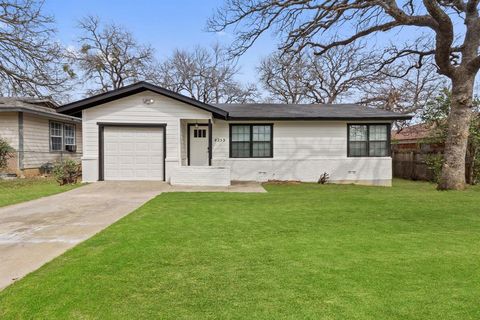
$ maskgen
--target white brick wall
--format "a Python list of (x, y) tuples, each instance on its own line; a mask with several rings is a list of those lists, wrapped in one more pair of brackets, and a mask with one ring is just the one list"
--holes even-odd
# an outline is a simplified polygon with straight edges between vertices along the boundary
[(231, 181), (230, 174), (230, 168), (226, 167), (221, 167), (213, 166), (209, 167), (191, 166), (179, 166), (172, 171), (170, 182), (173, 185), (205, 186), (229, 186)]
[[(353, 183), (379, 185), (390, 185), (392, 177), (391, 157), (377, 157), (351, 158), (347, 157), (347, 121), (261, 121), (261, 123), (273, 123), (273, 158), (253, 159), (235, 159), (229, 158), (229, 122), (215, 119), (213, 127), (213, 151), (212, 164), (218, 166), (227, 166), (231, 168), (231, 180), (265, 181), (270, 180), (296, 180), (308, 182), (316, 182), (325, 171), (329, 174), (331, 182), (340, 183)], [(238, 120), (231, 123), (243, 123)]]

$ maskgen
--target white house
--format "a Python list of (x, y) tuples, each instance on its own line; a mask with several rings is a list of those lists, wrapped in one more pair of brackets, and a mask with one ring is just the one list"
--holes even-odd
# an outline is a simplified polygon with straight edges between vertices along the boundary
[(315, 183), (324, 172), (329, 173), (330, 183), (352, 183), (387, 186), (391, 184), (392, 174), (390, 151), (390, 127), (393, 120), (408, 119), (412, 116), (349, 104), (323, 105), (254, 104), (234, 105), (216, 105), (206, 104), (151, 84), (141, 82), (123, 88), (62, 106), (58, 111), (73, 116), (81, 116), (83, 132), (83, 181), (88, 182), (102, 180), (163, 180), (173, 184), (196, 185), (229, 185), (231, 181), (297, 180)]

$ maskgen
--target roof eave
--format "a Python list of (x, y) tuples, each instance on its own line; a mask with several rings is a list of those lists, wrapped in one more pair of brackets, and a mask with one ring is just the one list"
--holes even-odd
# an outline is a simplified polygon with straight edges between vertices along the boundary
[(62, 120), (66, 120), (74, 122), (81, 123), (82, 119), (80, 118), (64, 114), (59, 114), (47, 112), (36, 110), (32, 110), (27, 108), (19, 107), (7, 107), (3, 108), (0, 108), (0, 112), (21, 112), (35, 115), (42, 116), (52, 119)]
[(302, 117), (298, 116), (286, 117), (256, 117), (234, 116), (228, 116), (227, 120), (240, 121), (252, 121), (256, 120), (263, 121), (267, 120), (268, 121), (323, 121), (385, 121), (406, 120), (410, 120), (413, 116), (405, 115), (397, 115), (393, 116), (371, 117), (373, 116), (365, 117)]

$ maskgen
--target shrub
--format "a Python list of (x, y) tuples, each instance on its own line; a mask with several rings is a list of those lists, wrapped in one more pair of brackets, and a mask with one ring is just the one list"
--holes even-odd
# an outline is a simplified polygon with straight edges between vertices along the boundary
[(444, 161), (443, 155), (441, 154), (428, 154), (426, 157), (425, 162), (427, 166), (427, 168), (431, 170), (433, 174), (433, 180), (436, 184), (437, 183), (441, 173)]
[(81, 175), (81, 165), (78, 161), (71, 159), (66, 159), (62, 161), (57, 163), (56, 163), (53, 169), (53, 174), (57, 182), (61, 185), (69, 184), (73, 184), (77, 183)]
[(1, 138), (0, 139), (0, 169), (6, 168), (8, 159), (12, 158), (14, 155), (15, 149), (9, 145), (9, 144), (5, 139)]
[(324, 184), (328, 183), (329, 179), (329, 174), (326, 172), (324, 172), (320, 177), (318, 181), (319, 184)]

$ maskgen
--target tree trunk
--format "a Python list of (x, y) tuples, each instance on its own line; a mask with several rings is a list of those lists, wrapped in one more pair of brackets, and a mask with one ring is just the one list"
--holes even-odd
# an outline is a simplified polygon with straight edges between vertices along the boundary
[(474, 184), (474, 169), (475, 153), (475, 149), (473, 144), (471, 140), (470, 142), (469, 140), (467, 148), (466, 161), (467, 168), (466, 166), (466, 183), (472, 185)]
[(452, 88), (451, 107), (448, 119), (448, 128), (447, 137), (445, 145), (445, 160), (437, 188), (439, 190), (461, 190), (465, 188), (465, 160), (467, 147), (468, 143), (469, 129), (472, 111), (472, 105), (474, 81), (474, 77), (468, 77), (464, 75), (452, 80)]

